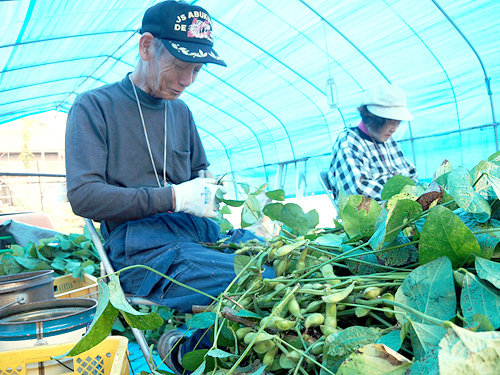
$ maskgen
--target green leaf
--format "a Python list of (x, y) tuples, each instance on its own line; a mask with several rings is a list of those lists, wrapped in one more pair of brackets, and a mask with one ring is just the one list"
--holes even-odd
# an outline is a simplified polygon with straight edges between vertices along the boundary
[(367, 375), (403, 375), (408, 368), (412, 366), (413, 362), (412, 362), (392, 349), (381, 344), (369, 344), (359, 349), (348, 357), (339, 368), (336, 374), (339, 375), (356, 375), (360, 374)]
[(497, 198), (500, 198), (500, 178), (490, 175), (488, 175), (488, 180), (490, 183), (495, 193)]
[(263, 210), (264, 215), (268, 216), (271, 220), (277, 221), (281, 221), (281, 213), (284, 206), (282, 203), (276, 202), (278, 203), (271, 203), (266, 205)]
[(38, 264), (42, 262), (42, 260), (29, 258), (25, 258), (16, 256), (13, 258), (21, 265), (25, 268), (29, 270), (33, 270)]
[(476, 191), (472, 186), (473, 182), (468, 170), (462, 167), (458, 167), (449, 173), (448, 180), (449, 190), (451, 195), (459, 206), (466, 211), (471, 212), (475, 217), (478, 222), (485, 222), (491, 217), (491, 209), (487, 201), (479, 194)]
[(207, 355), (214, 358), (226, 358), (230, 357), (235, 356), (235, 354), (229, 353), (220, 349), (211, 349), (207, 352), (206, 356)]
[(500, 289), (500, 263), (491, 261), (480, 257), (475, 257), (475, 267), (477, 272), (477, 276), (482, 279), (488, 281), (492, 284), (498, 289)]
[(156, 312), (147, 313), (143, 313), (136, 310), (130, 305), (126, 299), (122, 289), (117, 275), (112, 274), (109, 277), (110, 302), (114, 307), (120, 311), (125, 320), (131, 327), (143, 330), (148, 330), (157, 328), (163, 325), (164, 321)]
[(475, 183), (474, 188), (480, 195), (488, 201), (497, 198), (497, 196), (494, 184), (495, 184), (494, 180), (500, 178), (500, 166), (490, 162), (482, 160), (478, 164), (474, 169), (474, 179)]
[(439, 375), (438, 351), (437, 347), (433, 347), (422, 357), (414, 363), (409, 372), (406, 372), (405, 375)]
[[(398, 267), (413, 263), (418, 260), (418, 252), (417, 248), (415, 244), (410, 244), (410, 240), (401, 233), (394, 241), (384, 244), (385, 249), (382, 249), (382, 251), (376, 253), (377, 263), (381, 265), (394, 267)], [(409, 244), (406, 246), (400, 246), (405, 244)]]
[(230, 210), (229, 206), (225, 205), (227, 206), (223, 206), (220, 210), (220, 213), (223, 214), (231, 214), (231, 210)]
[(498, 164), (500, 165), (500, 151), (498, 151), (496, 152), (490, 156), (487, 160)]
[(204, 374), (205, 370), (204, 372), (206, 366), (206, 362), (202, 362), (198, 368), (191, 374), (194, 375), (200, 375)]
[(298, 235), (302, 235), (306, 234), (309, 228), (309, 222), (302, 209), (299, 205), (292, 203), (286, 203), (281, 212), (281, 217), (280, 221), (286, 225), (292, 230), (294, 234)]
[(4, 255), (2, 262), (5, 274), (10, 275), (20, 273), (22, 272), (26, 269), (18, 263), (14, 258), (7, 259), (6, 260)]
[(256, 313), (243, 309), (241, 310), (239, 310), (235, 315), (243, 317), (254, 318), (261, 319), (264, 317)]
[(265, 193), (267, 197), (273, 200), (280, 201), (284, 201), (285, 199), (285, 195), (284, 190), (280, 189), (276, 189), (278, 190), (269, 191)]
[(464, 263), (473, 261), (473, 255), (481, 255), (481, 249), (476, 239), (472, 233), (458, 217), (445, 207), (440, 205), (431, 209), (423, 227), (420, 238), (419, 253), (419, 260), (421, 265), (442, 256), (447, 256), (451, 261), (454, 268), (462, 266)]
[(401, 348), (402, 341), (401, 340), (401, 331), (399, 330), (394, 330), (378, 338), (375, 342), (375, 343), (379, 344), (383, 344), (391, 348), (392, 350), (397, 351)]
[(340, 218), (343, 222), (345, 231), (350, 237), (354, 237), (360, 235), (364, 237), (368, 237), (372, 236), (375, 230), (375, 224), (381, 211), (380, 205), (373, 199), (359, 195), (350, 195), (348, 201), (341, 214), (339, 213)]
[[(429, 316), (444, 320), (448, 320), (456, 316), (457, 303), (452, 269), (450, 260), (446, 257), (441, 257), (426, 264), (418, 267), (409, 274), (398, 289), (395, 296), (395, 301), (417, 310)], [(423, 319), (413, 314), (406, 312), (413, 322), (424, 323)], [(403, 314), (396, 314), (397, 319), (402, 325), (406, 319)], [(395, 311), (405, 311), (403, 308), (395, 307)]]
[(410, 337), (412, 345), (413, 353), (417, 359), (422, 358), (425, 354), (429, 353), (431, 349), (435, 348), (439, 343), (446, 333), (446, 329), (440, 326), (432, 324), (420, 323), (412, 321), (410, 331)]
[(96, 312), (93, 318), (93, 320), (87, 332), (68, 353), (55, 357), (56, 360), (68, 356), (75, 356), (84, 352), (92, 348), (104, 340), (110, 333), (114, 322), (119, 312), (110, 302), (110, 292), (107, 284), (104, 283), (100, 280), (98, 280), (99, 298)]
[(328, 335), (325, 341), (324, 355), (330, 358), (325, 359), (334, 365), (329, 369), (335, 372), (342, 361), (352, 353), (364, 346), (373, 343), (379, 336), (377, 328), (357, 326), (351, 326), (342, 331)]
[(74, 244), (68, 239), (66, 235), (61, 235), (57, 234), (56, 237), (60, 242), (60, 246), (62, 250), (67, 251), (71, 250), (74, 248)]
[(415, 186), (415, 182), (411, 178), (401, 175), (395, 175), (388, 180), (383, 187), (381, 194), (381, 200), (389, 200), (393, 196), (401, 192), (401, 191), (406, 185)]
[(234, 227), (227, 219), (223, 218), (219, 223), (220, 229), (220, 233), (222, 233), (223, 234), (228, 232), (229, 230), (234, 229)]
[(402, 228), (397, 229), (397, 228), (415, 218), (422, 213), (422, 208), (420, 204), (415, 201), (407, 199), (403, 199), (396, 202), (396, 204), (392, 207), (388, 213), (386, 228), (386, 234), (384, 242), (390, 242), (397, 238), (401, 232)]
[(187, 321), (186, 324), (189, 328), (196, 329), (206, 329), (212, 326), (215, 322), (216, 318), (216, 314), (212, 312), (204, 312), (199, 314), (195, 314), (192, 318)]
[(439, 345), (439, 352), (438, 356), (439, 362), (440, 375), (469, 375), (473, 374), (482, 375), (493, 375), (498, 374), (500, 359), (500, 332), (473, 332), (451, 324), (451, 329), (449, 329), (447, 334), (441, 341)]
[(82, 277), (82, 273), (83, 269), (81, 265), (81, 263), (78, 267), (74, 268), (73, 267), (72, 273), (72, 277), (76, 279), (80, 278)]
[(229, 206), (234, 207), (238, 207), (242, 206), (245, 202), (245, 200), (235, 200), (225, 199), (221, 190), (219, 189), (216, 191), (216, 195), (217, 199)]
[(343, 238), (341, 236), (334, 234), (326, 234), (315, 239), (314, 241), (317, 245), (324, 246), (333, 247), (337, 247), (341, 246), (343, 242)]
[(481, 314), (487, 317), (495, 329), (500, 328), (500, 291), (483, 282), (473, 274), (466, 272), (463, 280), (461, 297), (460, 302), (464, 318), (472, 321), (475, 314)]
[(248, 256), (242, 255), (236, 255), (234, 259), (234, 270), (236, 275), (239, 275), (242, 271), (247, 265), (247, 264), (251, 262), (252, 258)]
[(246, 202), (249, 208), (257, 214), (257, 217), (260, 216), (261, 206), (260, 208), (260, 203), (257, 198), (256, 195), (252, 194), (249, 194)]
[(477, 313), (472, 316), (472, 321), (478, 323), (478, 331), (493, 331), (495, 330), (492, 324), (487, 317), (482, 314)]
[(194, 371), (200, 367), (204, 361), (206, 364), (205, 373), (210, 370), (214, 368), (215, 360), (211, 357), (205, 357), (209, 350), (210, 349), (203, 349), (199, 350), (195, 350), (187, 353), (182, 357), (182, 365), (184, 369), (190, 371)]
[(496, 247), (500, 242), (500, 221), (493, 219), (491, 219), (484, 223), (479, 223), (472, 214), (461, 209), (456, 209), (455, 213), (471, 232), (483, 231), (487, 229), (499, 229), (498, 231), (494, 231), (483, 233), (474, 234), (475, 238), (476, 238), (481, 249), (481, 257), (489, 259), (492, 257)]
[(238, 183), (236, 184), (240, 185), (246, 194), (249, 194), (250, 190), (250, 187), (248, 183)]
[(261, 213), (257, 213), (254, 211), (245, 203), (242, 210), (241, 215), (241, 228), (245, 228), (252, 225), (256, 223), (260, 214)]
[(314, 209), (312, 210), (311, 210), (305, 215), (308, 223), (308, 229), (311, 229), (316, 227), (319, 223), (319, 216), (318, 212)]
[(434, 174), (433, 179), (433, 181), (435, 181), (444, 188), (447, 184), (447, 179), (450, 173), (454, 168), (451, 163), (447, 160), (445, 159), (441, 165), (438, 168)]

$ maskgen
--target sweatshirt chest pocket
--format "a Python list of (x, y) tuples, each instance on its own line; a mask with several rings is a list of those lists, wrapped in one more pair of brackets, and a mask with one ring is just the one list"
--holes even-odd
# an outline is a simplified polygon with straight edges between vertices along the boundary
[(168, 168), (168, 174), (170, 178), (173, 183), (178, 184), (187, 181), (191, 178), (191, 151), (183, 151), (173, 150), (172, 157), (173, 159)]

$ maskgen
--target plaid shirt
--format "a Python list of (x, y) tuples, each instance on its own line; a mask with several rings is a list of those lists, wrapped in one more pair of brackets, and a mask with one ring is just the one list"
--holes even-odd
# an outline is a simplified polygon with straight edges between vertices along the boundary
[[(385, 143), (377, 142), (378, 150), (371, 138), (355, 126), (347, 129), (340, 133), (333, 147), (333, 156), (328, 175), (332, 191), (338, 204), (339, 186), (342, 186), (348, 195), (363, 195), (380, 201), (383, 186), (393, 174), (389, 171), (409, 177), (418, 184), (416, 168), (407, 161), (397, 143), (391, 136)], [(381, 154), (386, 161), (382, 159)]]

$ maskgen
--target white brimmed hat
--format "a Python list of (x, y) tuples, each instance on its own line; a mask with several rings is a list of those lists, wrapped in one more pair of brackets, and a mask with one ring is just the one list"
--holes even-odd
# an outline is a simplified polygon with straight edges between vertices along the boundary
[(404, 121), (409, 121), (414, 118), (406, 107), (406, 100), (405, 95), (401, 88), (388, 83), (381, 83), (367, 90), (363, 98), (361, 105), (366, 105), (368, 111), (377, 116), (383, 118)]

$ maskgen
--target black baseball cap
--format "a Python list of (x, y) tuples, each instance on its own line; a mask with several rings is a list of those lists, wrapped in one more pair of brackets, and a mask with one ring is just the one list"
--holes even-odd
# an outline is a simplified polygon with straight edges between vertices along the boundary
[(205, 9), (199, 6), (192, 5), (182, 1), (168, 0), (159, 3), (146, 10), (142, 23), (141, 34), (149, 32), (156, 38), (160, 39), (171, 54), (180, 60), (192, 63), (212, 63), (227, 66), (225, 63), (212, 48), (213, 44), (212, 27), (211, 17)]

